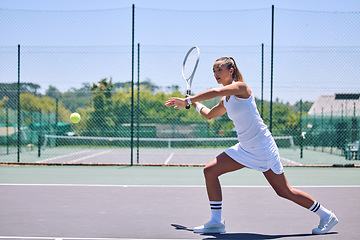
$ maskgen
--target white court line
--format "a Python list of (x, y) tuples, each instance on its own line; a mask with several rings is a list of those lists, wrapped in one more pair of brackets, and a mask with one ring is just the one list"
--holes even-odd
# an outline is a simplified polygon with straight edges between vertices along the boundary
[(169, 156), (164, 163), (164, 165), (167, 165), (174, 155), (173, 151)]
[(38, 163), (43, 163), (48, 162), (50, 161), (59, 159), (72, 156), (75, 155), (85, 153), (93, 150), (85, 150), (83, 151), (77, 152), (65, 155), (63, 155), (55, 157), (42, 160), (35, 162)]
[[(151, 239), (127, 238), (97, 238), (81, 237), (83, 238), (77, 237), (33, 237), (15, 236), (0, 236), (0, 239), (40, 239), (59, 240), (70, 240), (68, 239), (75, 240), (114, 240), (118, 239), (135, 240), (154, 240), (156, 239)], [(185, 240), (183, 239), (160, 239), (163, 240)]]
[[(95, 187), (110, 187), (133, 188), (205, 188), (205, 185), (115, 185), (93, 184), (24, 184), (2, 183), (0, 186), (41, 186), (48, 187), (46, 186), (52, 187), (50, 186), (59, 187)], [(312, 186), (302, 185), (295, 185), (292, 187), (311, 188), (359, 188), (360, 186), (360, 185), (316, 185)], [(253, 185), (223, 185), (222, 188), (271, 188), (271, 186), (267, 185), (259, 185), (261, 186)]]
[[(0, 236), (0, 239), (52, 239), (56, 240), (54, 239), (58, 239), (60, 238), (50, 237), (32, 237), (16, 236)], [(63, 239), (62, 237), (61, 239)]]
[(100, 152), (90, 155), (86, 156), (81, 158), (75, 159), (69, 162), (70, 163), (74, 163), (79, 162), (83, 160), (97, 156), (110, 152), (112, 150), (107, 150)]
[[(155, 239), (148, 239), (130, 238), (97, 238), (81, 237), (83, 238), (77, 237), (33, 237), (15, 236), (0, 236), (0, 239), (40, 239), (59, 240), (99, 240), (114, 240), (118, 239), (135, 240), (157, 240)], [(185, 240), (183, 239), (160, 239), (163, 240)]]
[(303, 164), (297, 162), (286, 158), (280, 157), (280, 160), (291, 163), (292, 164), (299, 166), (302, 166)]

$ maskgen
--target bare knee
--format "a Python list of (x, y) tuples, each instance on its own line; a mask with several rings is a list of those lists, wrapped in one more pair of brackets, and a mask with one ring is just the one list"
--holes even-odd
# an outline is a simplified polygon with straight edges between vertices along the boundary
[(205, 178), (216, 178), (221, 175), (218, 173), (213, 165), (206, 165), (204, 169), (203, 170), (203, 171)]
[(274, 189), (277, 195), (280, 197), (291, 200), (293, 195), (294, 195), (292, 189), (293, 188), (285, 188), (283, 189)]
[(219, 155), (206, 165), (203, 171), (204, 171), (205, 178), (218, 178), (220, 175), (237, 170), (238, 170), (244, 167), (244, 166), (238, 163), (227, 155), (228, 154), (222, 153)]

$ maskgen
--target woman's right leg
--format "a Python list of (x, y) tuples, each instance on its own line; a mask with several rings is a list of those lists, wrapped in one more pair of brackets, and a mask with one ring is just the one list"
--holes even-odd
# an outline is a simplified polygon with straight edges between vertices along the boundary
[(225, 222), (221, 219), (222, 205), (222, 193), (220, 183), (218, 177), (223, 174), (229, 172), (237, 170), (244, 168), (244, 166), (240, 164), (231, 158), (225, 153), (222, 153), (205, 166), (204, 170), (204, 174), (206, 182), (206, 186), (211, 210), (211, 220), (207, 223), (201, 226), (193, 228), (195, 233), (225, 233)]
[(209, 201), (222, 201), (222, 195), (220, 183), (218, 177), (223, 174), (229, 172), (235, 171), (243, 168), (246, 167), (242, 165), (234, 160), (225, 153), (223, 152), (206, 165), (204, 169), (204, 174), (206, 182), (206, 185)]

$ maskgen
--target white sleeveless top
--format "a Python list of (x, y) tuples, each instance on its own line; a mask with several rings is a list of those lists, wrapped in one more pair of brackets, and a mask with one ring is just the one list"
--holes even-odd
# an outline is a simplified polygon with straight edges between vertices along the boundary
[(281, 174), (283, 170), (281, 163), (277, 146), (269, 130), (261, 118), (256, 106), (254, 97), (251, 95), (248, 99), (238, 98), (235, 96), (230, 96), (229, 100), (224, 99), (223, 103), (227, 111), (228, 117), (233, 121), (238, 137), (239, 143), (225, 151), (226, 154), (244, 166), (264, 172), (271, 169), (277, 174)]

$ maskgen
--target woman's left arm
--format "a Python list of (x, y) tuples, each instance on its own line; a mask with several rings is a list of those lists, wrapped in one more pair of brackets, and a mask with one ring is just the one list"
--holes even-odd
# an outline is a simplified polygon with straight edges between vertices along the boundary
[[(194, 103), (197, 102), (206, 100), (221, 96), (228, 96), (235, 95), (236, 97), (243, 98), (249, 98), (251, 95), (251, 90), (245, 83), (241, 82), (236, 82), (229, 85), (219, 88), (215, 88), (207, 90), (206, 90), (195, 95), (189, 97), (191, 101), (195, 107)], [(180, 98), (169, 98), (169, 100), (164, 104), (167, 106), (175, 105), (176, 109), (185, 107), (188, 104), (186, 99)]]
[(249, 98), (251, 95), (251, 90), (245, 83), (241, 82), (236, 82), (229, 85), (219, 88), (215, 88), (207, 90), (190, 97), (191, 102), (197, 102), (206, 100), (221, 96), (229, 96), (234, 95), (240, 98)]

